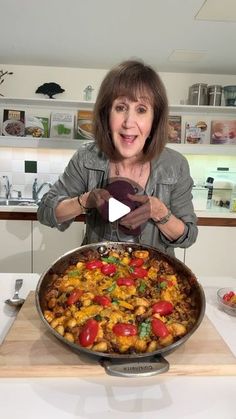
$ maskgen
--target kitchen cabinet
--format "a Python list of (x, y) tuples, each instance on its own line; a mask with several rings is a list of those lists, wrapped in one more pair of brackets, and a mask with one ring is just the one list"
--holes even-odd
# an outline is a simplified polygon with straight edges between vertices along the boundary
[(84, 223), (80, 222), (74, 222), (66, 231), (62, 232), (43, 225), (36, 221), (32, 221), (32, 272), (41, 274), (43, 272), (58, 258), (65, 253), (81, 245), (84, 235)]
[(205, 227), (199, 226), (199, 234), (196, 243), (186, 250), (185, 257), (185, 263), (194, 273), (199, 279), (202, 276), (229, 276), (234, 277), (236, 272), (236, 253), (235, 249), (236, 241), (236, 228), (224, 227), (212, 227), (214, 226)]
[(79, 222), (73, 223), (67, 231), (61, 232), (56, 229), (52, 229), (41, 224), (37, 221), (0, 220), (0, 233), (1, 241), (0, 264), (0, 272), (8, 272), (41, 273), (45, 270), (59, 257), (68, 251), (81, 245), (84, 235), (84, 222)]
[(31, 221), (2, 220), (0, 220), (0, 234), (1, 240), (0, 263), (0, 272), (10, 272), (15, 273), (20, 272), (27, 273), (31, 273), (32, 266), (31, 239)]
[[(18, 109), (28, 111), (32, 114), (32, 109), (39, 114), (45, 114), (49, 117), (51, 111), (74, 111), (75, 113), (80, 109), (93, 109), (94, 102), (81, 102), (70, 100), (65, 101), (56, 99), (55, 100), (45, 99), (26, 99), (1, 97), (0, 100), (0, 120), (2, 120), (3, 109), (6, 108)], [(175, 115), (180, 115), (182, 120), (181, 130), (182, 134), (182, 142), (184, 137), (185, 127), (185, 122), (195, 118), (206, 120), (208, 125), (207, 135), (210, 135), (210, 121), (213, 119), (236, 119), (236, 107), (216, 106), (173, 105), (170, 105), (170, 114)], [(36, 148), (65, 149), (77, 149), (79, 144), (83, 143), (83, 141), (74, 139), (70, 140), (66, 139), (43, 138), (43, 139), (20, 137), (14, 137), (0, 136), (0, 147)], [(236, 145), (190, 144), (174, 144), (168, 143), (168, 147), (175, 149), (183, 154), (211, 155), (236, 155)]]

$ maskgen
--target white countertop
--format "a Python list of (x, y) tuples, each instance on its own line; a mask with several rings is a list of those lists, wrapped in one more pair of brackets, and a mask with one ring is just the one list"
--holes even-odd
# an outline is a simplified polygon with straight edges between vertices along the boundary
[(20, 205), (0, 205), (0, 212), (23, 212), (36, 213), (38, 208), (37, 205), (26, 205), (28, 206)]
[[(0, 409), (1, 417), (5, 419), (15, 419), (17, 414), (27, 419), (42, 419), (43, 417), (53, 419), (94, 419), (94, 417), (105, 419), (152, 419), (156, 418), (167, 419), (236, 419), (235, 395), (236, 391), (236, 377), (192, 377), (186, 376), (170, 377), (163, 375), (147, 378), (121, 378), (108, 376), (100, 378), (35, 378), (13, 379), (0, 379)], [(218, 309), (215, 296), (217, 288), (224, 286), (235, 286), (236, 278), (224, 278), (208, 277), (200, 280), (204, 288), (207, 301), (206, 313), (230, 348), (236, 355), (236, 317), (229, 316)], [(19, 295), (26, 297), (29, 291), (35, 289), (40, 275), (34, 274), (0, 274), (0, 340), (4, 337), (14, 318), (14, 311), (4, 304), (4, 300), (13, 294), (15, 278), (24, 278), (24, 283)]]

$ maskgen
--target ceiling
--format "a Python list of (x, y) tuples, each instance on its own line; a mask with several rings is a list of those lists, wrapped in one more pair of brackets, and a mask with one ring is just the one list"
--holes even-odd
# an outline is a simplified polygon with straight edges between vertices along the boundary
[(0, 51), (0, 62), (4, 64), (90, 68), (107, 69), (125, 59), (132, 58), (141, 58), (160, 72), (178, 72), (228, 74), (236, 74), (235, 36), (236, 32), (236, 0), (118, 0), (1, 0)]

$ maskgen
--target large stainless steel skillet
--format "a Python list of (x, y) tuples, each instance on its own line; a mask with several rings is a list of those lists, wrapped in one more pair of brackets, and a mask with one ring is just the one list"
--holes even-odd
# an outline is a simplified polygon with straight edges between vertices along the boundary
[[(169, 369), (169, 364), (164, 356), (174, 351), (186, 342), (196, 330), (202, 321), (205, 311), (205, 297), (204, 292), (196, 277), (188, 267), (180, 261), (163, 253), (152, 247), (128, 242), (103, 242), (82, 246), (72, 250), (63, 255), (54, 262), (41, 276), (37, 285), (36, 292), (36, 306), (40, 317), (46, 328), (64, 344), (79, 354), (83, 354), (90, 357), (95, 358), (103, 365), (108, 374), (128, 377), (139, 376), (150, 376), (164, 372)], [(174, 343), (164, 348), (159, 349), (155, 351), (150, 355), (150, 353), (130, 354), (110, 354), (93, 351), (68, 341), (51, 327), (49, 323), (45, 320), (43, 313), (46, 307), (45, 302), (45, 293), (53, 280), (53, 275), (63, 273), (67, 267), (82, 258), (86, 259), (89, 254), (90, 260), (93, 253), (95, 258), (97, 254), (104, 255), (110, 250), (120, 250), (131, 252), (135, 250), (148, 250), (151, 258), (160, 259), (165, 261), (171, 264), (179, 275), (188, 282), (191, 288), (191, 293), (195, 298), (197, 305), (197, 319), (192, 329), (184, 336)]]

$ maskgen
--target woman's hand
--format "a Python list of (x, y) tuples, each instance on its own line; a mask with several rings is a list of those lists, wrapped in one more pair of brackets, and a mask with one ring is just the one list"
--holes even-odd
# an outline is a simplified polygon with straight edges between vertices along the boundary
[(120, 224), (130, 229), (134, 229), (140, 226), (145, 223), (151, 218), (155, 219), (157, 221), (166, 215), (168, 211), (167, 207), (158, 198), (150, 196), (144, 195), (134, 195), (128, 194), (129, 199), (136, 202), (141, 205), (136, 209), (121, 219)]
[(107, 202), (111, 196), (109, 192), (107, 190), (103, 189), (93, 189), (89, 194), (87, 198), (86, 202), (84, 206), (87, 208), (95, 208), (100, 212), (105, 202)]
[[(132, 200), (140, 203), (141, 205), (136, 209), (121, 219), (120, 224), (131, 230), (136, 228), (147, 222), (150, 218), (155, 222), (159, 221), (168, 214), (168, 210), (164, 203), (156, 197), (151, 196), (139, 195), (127, 195)], [(157, 224), (157, 226), (162, 233), (171, 241), (176, 240), (184, 233), (185, 226), (182, 220), (176, 218), (172, 214), (168, 222), (164, 224)]]

